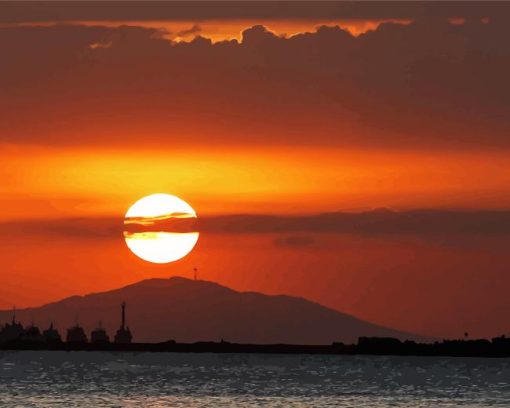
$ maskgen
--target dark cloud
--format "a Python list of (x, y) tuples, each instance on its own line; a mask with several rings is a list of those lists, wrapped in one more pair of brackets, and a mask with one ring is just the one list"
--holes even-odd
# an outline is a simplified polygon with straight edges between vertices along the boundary
[(77, 218), (47, 219), (19, 220), (0, 223), (0, 230), (10, 236), (37, 237), (51, 238), (52, 237), (77, 238), (94, 239), (109, 239), (122, 236), (123, 228), (122, 220), (115, 218), (101, 217), (103, 218)]
[(277, 246), (284, 247), (304, 247), (312, 245), (314, 243), (314, 239), (309, 236), (299, 236), (293, 235), (295, 236), (289, 236), (276, 238), (274, 242)]
[(308, 144), (340, 146), (465, 148), (510, 147), (510, 83), (506, 80), (510, 67), (510, 25), (496, 21), (485, 23), (475, 20), (458, 26), (440, 19), (407, 25), (383, 24), (379, 29), (356, 38), (338, 27), (321, 27), (315, 32), (282, 39), (258, 25), (243, 32), (243, 42), (231, 41), (212, 44), (210, 40), (199, 37), (189, 43), (171, 43), (158, 30), (124, 26), (116, 28), (72, 26), (0, 28), (0, 111), (0, 142), (53, 144), (139, 144), (141, 134), (145, 145), (162, 147), (180, 144)]
[(198, 220), (198, 229), (201, 231), (239, 233), (300, 233), (305, 232), (324, 233), (385, 234), (431, 236), (437, 236), (445, 234), (492, 235), (503, 235), (510, 234), (510, 211), (455, 211), (425, 210), (403, 211), (375, 210), (361, 213), (330, 213), (308, 216), (237, 215), (209, 218), (202, 218)]
[(81, 218), (46, 220), (11, 221), (0, 224), (0, 230), (10, 234), (37, 235), (56, 235), (74, 237), (104, 238), (120, 236), (126, 227), (131, 232), (167, 230), (177, 232), (199, 231), (204, 233), (251, 234), (286, 234), (279, 243), (283, 245), (308, 245), (313, 243), (313, 238), (308, 234), (340, 234), (416, 236), (442, 240), (449, 236), (465, 236), (469, 237), (484, 236), (506, 237), (510, 235), (510, 211), (453, 211), (431, 210), (393, 211), (381, 209), (362, 213), (329, 213), (305, 216), (253, 215), (232, 215), (203, 217), (196, 219), (165, 220), (154, 225), (141, 228), (124, 226), (120, 218)]
[(81, 1), (34, 1), (20, 2), (9, 1), (0, 3), (0, 23), (29, 22), (41, 22), (54, 21), (61, 22), (81, 20), (134, 21), (159, 20), (174, 20), (275, 19), (383, 19), (393, 18), (410, 19), (448, 17), (457, 17), (478, 18), (486, 16), (495, 17), (509, 14), (508, 6), (502, 2), (483, 1), (473, 2), (462, 2), (450, 1), (432, 2), (422, 1), (412, 2), (390, 1), (337, 1), (273, 1), (269, 2), (251, 1), (174, 1), (170, 2), (150, 1), (103, 1), (99, 2)]

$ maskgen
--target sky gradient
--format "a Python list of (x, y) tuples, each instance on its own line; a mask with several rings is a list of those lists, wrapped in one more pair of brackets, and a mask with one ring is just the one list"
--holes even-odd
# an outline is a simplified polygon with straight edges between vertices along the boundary
[[(4, 272), (0, 274), (0, 308), (34, 306), (67, 296), (110, 289), (151, 277), (190, 275), (196, 265), (202, 277), (239, 289), (302, 296), (377, 323), (425, 335), (459, 337), (465, 332), (487, 337), (509, 332), (510, 303), (503, 289), (509, 285), (510, 199), (509, 133), (510, 5), (503, 3), (340, 3), (328, 2), (266, 3), (265, 8), (254, 2), (158, 3), (149, 2), (57, 3), (0, 3), (0, 206), (4, 241), (0, 251)], [(197, 212), (203, 230), (195, 250), (180, 262), (153, 266), (131, 255), (122, 238), (123, 214), (139, 197), (158, 192), (172, 193), (186, 200)], [(254, 215), (274, 215), (262, 220)]]

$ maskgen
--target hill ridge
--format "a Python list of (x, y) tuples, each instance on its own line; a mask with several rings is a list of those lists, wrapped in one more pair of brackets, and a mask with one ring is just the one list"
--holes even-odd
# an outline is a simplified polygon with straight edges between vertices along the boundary
[[(127, 301), (127, 320), (136, 341), (159, 342), (172, 339), (184, 342), (225, 340), (242, 343), (329, 344), (334, 341), (355, 342), (359, 336), (378, 336), (427, 341), (427, 337), (403, 332), (362, 320), (357, 317), (325, 306), (305, 298), (280, 294), (268, 294), (252, 291), (238, 291), (218, 283), (204, 280), (194, 280), (184, 277), (175, 276), (167, 278), (150, 278), (112, 290), (91, 293), (83, 296), (72, 296), (36, 307), (21, 309), (16, 311), (17, 318), (25, 324), (32, 320), (43, 329), (53, 321), (60, 331), (65, 336), (65, 329), (79, 322), (89, 333), (100, 321), (111, 334), (118, 328), (120, 319), (120, 302)], [(0, 311), (0, 323), (10, 320), (12, 311)]]

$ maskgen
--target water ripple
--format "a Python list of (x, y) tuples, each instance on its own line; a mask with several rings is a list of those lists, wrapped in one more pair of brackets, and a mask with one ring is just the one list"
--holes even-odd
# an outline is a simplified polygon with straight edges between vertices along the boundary
[(2, 407), (169, 407), (256, 407), (263, 406), (286, 407), (459, 407), (510, 406), (510, 360), (504, 359), (343, 356), (217, 354), (89, 352), (47, 352), (25, 351), (0, 353), (0, 399)]

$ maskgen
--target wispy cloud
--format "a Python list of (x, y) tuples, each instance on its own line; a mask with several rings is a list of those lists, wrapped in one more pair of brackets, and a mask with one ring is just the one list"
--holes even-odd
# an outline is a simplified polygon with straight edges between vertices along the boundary
[(330, 213), (302, 216), (253, 215), (229, 215), (199, 218), (195, 219), (186, 218), (167, 220), (150, 225), (125, 226), (120, 218), (73, 218), (67, 219), (15, 221), (0, 223), (0, 232), (11, 234), (79, 237), (86, 238), (108, 238), (120, 236), (125, 230), (132, 233), (156, 231), (191, 232), (195, 231), (216, 234), (287, 234), (286, 238), (276, 244), (300, 246), (312, 244), (313, 240), (306, 234), (345, 234), (388, 235), (434, 237), (449, 235), (478, 236), (510, 236), (510, 211), (453, 211), (431, 210), (399, 211), (376, 210), (362, 213)]

